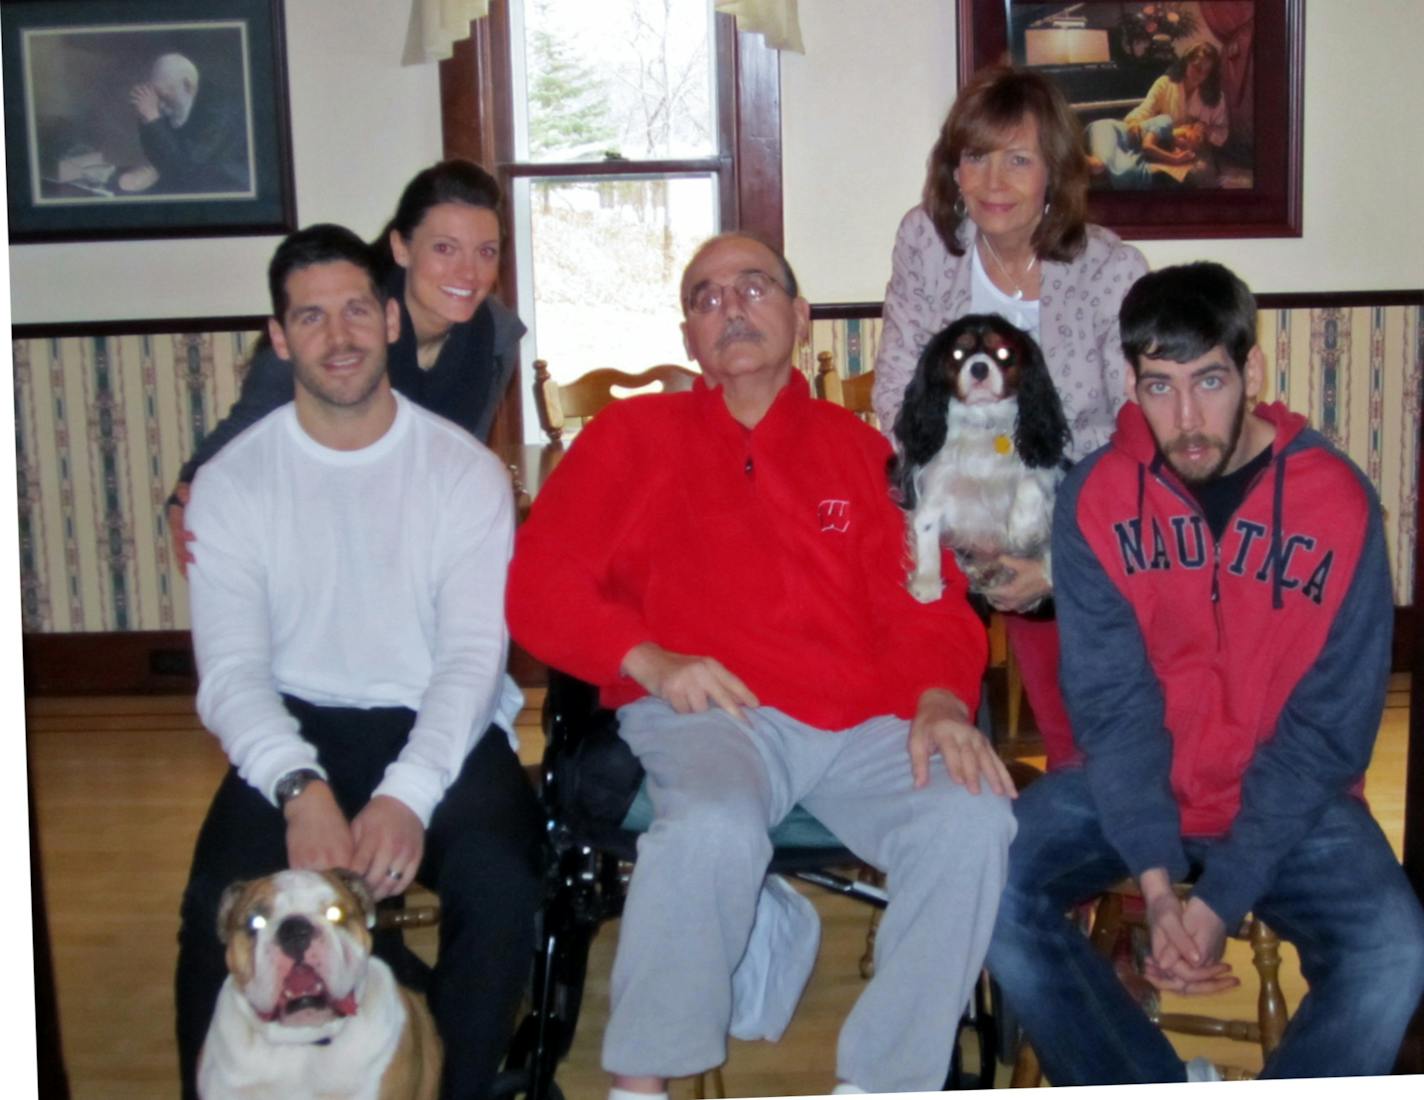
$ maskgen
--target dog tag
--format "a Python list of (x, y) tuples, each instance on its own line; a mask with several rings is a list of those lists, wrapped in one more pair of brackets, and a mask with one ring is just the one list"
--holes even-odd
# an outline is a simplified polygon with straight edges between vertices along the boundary
[(995, 437), (994, 444), (995, 451), (1002, 455), (1009, 455), (1013, 450), (1013, 443), (1011, 437), (1005, 434), (1001, 434)]

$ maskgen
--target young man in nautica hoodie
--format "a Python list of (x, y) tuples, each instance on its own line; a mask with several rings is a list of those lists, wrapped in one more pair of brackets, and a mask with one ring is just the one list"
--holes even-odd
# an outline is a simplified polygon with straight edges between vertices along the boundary
[[(1225, 937), (1252, 911), (1297, 947), (1309, 987), (1263, 1077), (1387, 1074), (1424, 985), (1424, 914), (1363, 797), (1362, 778), (1379, 728), (1390, 664), (1391, 591), (1379, 503), (1363, 473), (1284, 405), (1258, 403), (1265, 372), (1251, 291), (1220, 264), (1196, 263), (1147, 274), (1126, 295), (1119, 318), (1134, 389), (1110, 443), (1077, 466), (1059, 492), (1053, 540), (1054, 585), (1062, 639), (1061, 682), (1083, 764), (1038, 780), (1016, 804), (1019, 828), (988, 962), (1054, 1085), (1183, 1080), (1213, 1074), (1209, 1065), (1186, 1066), (1066, 915), (1071, 907), (1130, 875), (1141, 887), (1152, 936), (1145, 974), (1158, 988), (1190, 995), (1236, 985), (1222, 957)], [(1172, 885), (1193, 883), (1183, 900)]]

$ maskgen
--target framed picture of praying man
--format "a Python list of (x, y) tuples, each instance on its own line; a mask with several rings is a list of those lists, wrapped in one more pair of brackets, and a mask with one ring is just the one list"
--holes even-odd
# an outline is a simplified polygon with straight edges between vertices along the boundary
[(0, 46), (3, 50), (9, 228), (12, 242), (281, 233), (296, 228), (281, 0), (5, 0), (0, 6)]

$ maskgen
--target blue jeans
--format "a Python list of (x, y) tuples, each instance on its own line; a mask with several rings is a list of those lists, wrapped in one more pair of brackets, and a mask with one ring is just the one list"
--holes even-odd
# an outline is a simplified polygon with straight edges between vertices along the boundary
[[(987, 961), (1008, 1005), (1023, 1026), (1050, 1081), (1058, 1086), (1185, 1081), (1184, 1065), (1165, 1036), (1146, 1016), (1066, 913), (1128, 874), (1126, 868), (1104, 835), (1081, 768), (1049, 774), (1031, 785), (1014, 804), (1019, 828), (1011, 848), (1009, 875)], [(1252, 910), (1298, 949), (1309, 992), (1297, 1008), (1282, 1041), (1265, 1066), (1262, 1077), (1302, 1077), (1388, 1074), (1405, 1030), (1424, 990), (1424, 913), (1378, 825), (1361, 802), (1343, 794), (1326, 808), (1313, 830), (1284, 858), (1274, 883)], [(1216, 842), (1188, 837), (1185, 851), (1195, 867), (1205, 862)]]

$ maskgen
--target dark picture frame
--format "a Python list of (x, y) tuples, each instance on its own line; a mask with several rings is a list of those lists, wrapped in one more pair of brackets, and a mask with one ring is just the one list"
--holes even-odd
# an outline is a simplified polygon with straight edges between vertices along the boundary
[(0, 5), (0, 47), (3, 51), (9, 230), (11, 243), (273, 234), (296, 229), (285, 44), (283, 0), (4, 0)]
[[(1090, 219), (1132, 239), (1300, 237), (1302, 230), (1302, 157), (1305, 0), (1250, 0), (1251, 16), (1245, 67), (1253, 131), (1231, 150), (1241, 171), (1227, 184), (1155, 186), (1139, 190), (1108, 190), (1096, 185), (1090, 193)], [(1031, 27), (1109, 27), (1111, 57), (1094, 52), (1091, 63), (1037, 57), (1034, 67), (1056, 81), (1084, 119), (1092, 112), (1117, 114), (1133, 94), (1141, 96), (1145, 72), (1160, 74), (1173, 46), (1165, 27), (1151, 26), (1156, 35), (1132, 41), (1127, 24), (1138, 18), (1152, 0), (1115, 3), (1035, 3), (1024, 0), (958, 0), (958, 85), (961, 89), (978, 68), (1007, 60), (1022, 66), (1028, 62), (1027, 30)], [(1208, 34), (1201, 9), (1230, 3), (1237, 18), (1248, 6), (1240, 0), (1190, 0), (1186, 3), (1154, 4), (1154, 16), (1171, 9), (1198, 18), (1198, 37)], [(1124, 57), (1124, 43), (1136, 49), (1138, 56)]]

